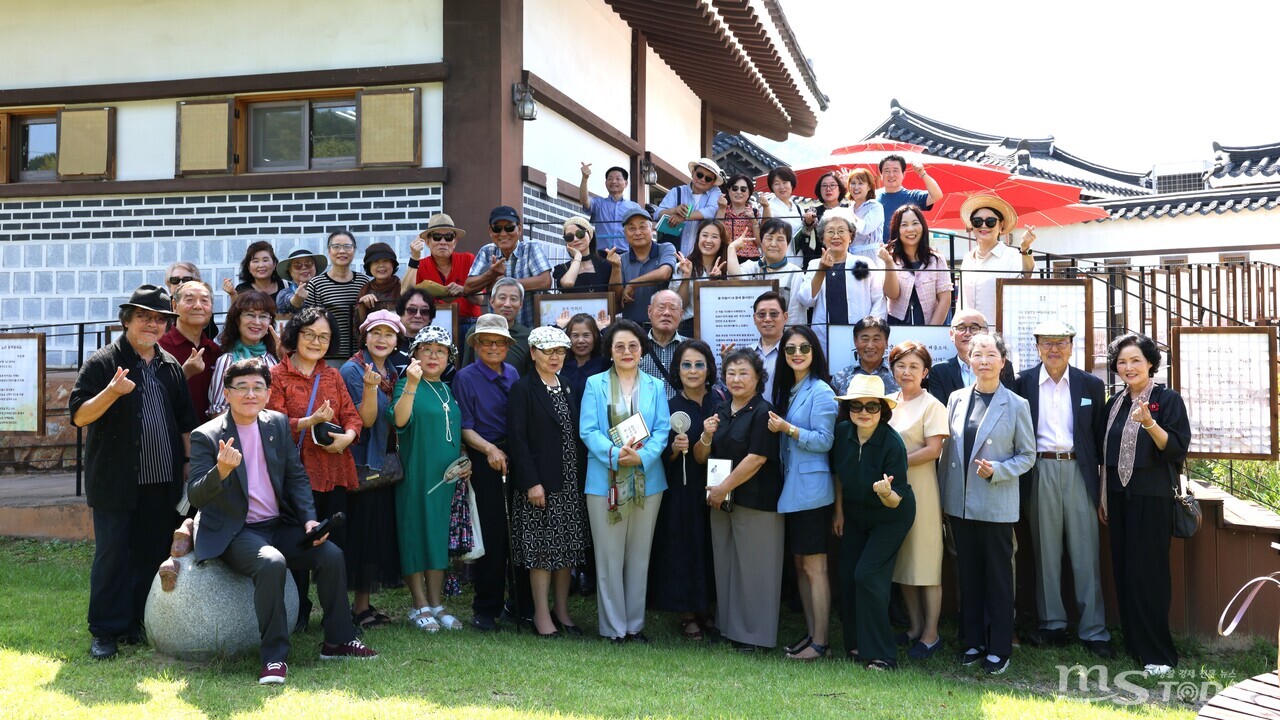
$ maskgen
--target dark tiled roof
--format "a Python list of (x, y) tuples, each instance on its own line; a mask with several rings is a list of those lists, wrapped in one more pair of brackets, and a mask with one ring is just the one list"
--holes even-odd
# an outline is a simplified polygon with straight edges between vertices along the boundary
[(777, 166), (787, 164), (740, 135), (732, 135), (718, 131), (713, 140), (712, 149), (713, 158), (729, 176), (739, 172), (754, 177), (768, 172)]
[(1274, 184), (1239, 186), (1214, 190), (1205, 190), (1088, 203), (1107, 209), (1110, 217), (1100, 219), (1095, 222), (1104, 222), (1112, 220), (1143, 220), (1153, 218), (1234, 213), (1246, 211), (1273, 210), (1280, 204), (1280, 183)]
[(1280, 143), (1252, 146), (1224, 146), (1216, 142), (1213, 145), (1215, 156), (1214, 166), (1209, 177), (1220, 180), (1239, 179), (1250, 182), (1273, 182), (1280, 174)]
[(999, 165), (1009, 168), (1014, 173), (1075, 185), (1083, 189), (1086, 195), (1117, 196), (1136, 196), (1149, 194), (1149, 173), (1129, 172), (1092, 163), (1062, 150), (1055, 145), (1054, 138), (1016, 138), (979, 133), (941, 122), (910, 111), (893, 99), (889, 117), (863, 139), (883, 138), (924, 146), (927, 153), (958, 160)]

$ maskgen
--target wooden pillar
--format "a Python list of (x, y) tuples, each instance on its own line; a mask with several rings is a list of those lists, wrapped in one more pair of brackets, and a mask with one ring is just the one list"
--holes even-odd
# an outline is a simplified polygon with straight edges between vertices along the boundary
[(714, 116), (710, 105), (704, 100), (702, 101), (701, 124), (700, 147), (700, 156), (710, 158), (713, 152), (712, 148), (715, 134), (714, 121)]
[(497, 205), (509, 205), (520, 211), (522, 207), (523, 128), (512, 103), (512, 84), (520, 80), (523, 66), (523, 0), (444, 0), (444, 57), (451, 71), (444, 88), (443, 128), (444, 162), (449, 174), (444, 191), (444, 209), (468, 234), (459, 249), (473, 251), (489, 241), (485, 228), (490, 210)]
[[(647, 43), (645, 35), (637, 30), (633, 30), (631, 48), (631, 136), (643, 151), (646, 145), (647, 81), (646, 47)], [(642, 167), (646, 156), (642, 153), (631, 158), (631, 199), (643, 205), (648, 199), (649, 188), (644, 183)]]

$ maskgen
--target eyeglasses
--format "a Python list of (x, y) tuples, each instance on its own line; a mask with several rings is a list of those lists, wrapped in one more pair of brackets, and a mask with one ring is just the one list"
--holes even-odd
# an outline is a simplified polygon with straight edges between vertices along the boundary
[(1049, 348), (1065, 349), (1071, 346), (1073, 342), (1071, 338), (1063, 338), (1055, 340), (1041, 339), (1036, 344)]
[(251, 322), (255, 321), (269, 323), (274, 320), (274, 316), (266, 313), (258, 313), (246, 312), (241, 315), (242, 318)]
[(695, 177), (699, 180), (703, 182), (712, 182), (716, 179), (714, 176), (705, 174), (700, 172), (695, 172)]
[(550, 349), (546, 349), (538, 348), (543, 354), (554, 357), (562, 357), (567, 355), (567, 348), (561, 347), (555, 347)]
[(706, 370), (707, 364), (701, 361), (694, 362), (686, 361), (682, 361), (680, 365), (680, 369), (685, 371), (692, 370)]
[(639, 343), (631, 343), (627, 344), (617, 343), (612, 346), (612, 351), (616, 353), (624, 352), (637, 353), (640, 351), (641, 347)]
[(754, 315), (756, 319), (764, 320), (767, 319), (776, 319), (780, 317), (782, 313), (779, 311), (773, 310), (775, 311), (757, 311)]
[(967, 334), (971, 335), (986, 332), (988, 328), (986, 325), (974, 324), (968, 324), (966, 325), (956, 325), (951, 327), (953, 331), (958, 334)]
[(499, 224), (495, 223), (490, 225), (490, 229), (494, 234), (509, 233), (515, 233), (517, 225), (511, 223), (503, 224)]
[(258, 384), (254, 385), (240, 385), (232, 386), (225, 389), (247, 396), (251, 394), (258, 395), (264, 394), (268, 391), (268, 387), (264, 384)]
[(168, 316), (159, 314), (139, 311), (135, 311), (132, 319), (143, 325), (151, 324), (154, 325), (162, 325), (166, 324), (168, 320)]
[(420, 351), (426, 358), (440, 358), (447, 357), (450, 353), (449, 348), (425, 346)]
[(978, 229), (984, 226), (989, 229), (995, 228), (1000, 222), (997, 218), (993, 217), (980, 218), (976, 216), (970, 218), (971, 225), (974, 229)]
[(356, 245), (348, 243), (343, 243), (339, 244), (335, 244), (329, 245), (329, 250), (344, 251), (348, 252), (350, 251), (354, 251)]
[(587, 237), (587, 231), (580, 229), (576, 230), (576, 231), (564, 234), (563, 238), (566, 242), (570, 242), (574, 239), (583, 239)]
[(455, 233), (440, 233), (438, 234), (429, 234), (428, 238), (433, 241), (440, 242), (451, 242), (455, 241), (457, 237)]
[(432, 311), (430, 307), (426, 306), (413, 306), (409, 307), (406, 307), (403, 314), (413, 316), (432, 317)]
[(783, 347), (783, 352), (788, 356), (794, 356), (797, 352), (803, 355), (809, 355), (812, 351), (812, 346), (808, 343), (803, 343), (799, 345), (787, 345)]
[(882, 408), (882, 404), (878, 401), (871, 401), (864, 403), (857, 401), (851, 401), (848, 406), (850, 413), (860, 413), (864, 411), (870, 414), (877, 414), (881, 412)]
[(480, 339), (476, 343), (484, 348), (507, 347), (508, 343), (505, 339)]
[(750, 188), (747, 186), (737, 186), (735, 185), (730, 188), (731, 191), (738, 192), (748, 192)]
[(177, 285), (196, 280), (197, 278), (190, 276), (170, 276), (168, 279), (168, 284), (173, 285)]
[(823, 183), (819, 186), (821, 190), (839, 190), (839, 185), (834, 183)]
[(310, 342), (328, 343), (332, 340), (332, 335), (327, 333), (316, 333), (308, 331), (304, 331), (301, 336), (305, 341)]

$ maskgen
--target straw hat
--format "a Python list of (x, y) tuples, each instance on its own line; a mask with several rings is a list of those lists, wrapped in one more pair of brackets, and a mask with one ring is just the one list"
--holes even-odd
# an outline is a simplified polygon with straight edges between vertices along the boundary
[(1002, 222), (999, 228), (999, 234), (1007, 234), (1012, 232), (1017, 224), (1017, 213), (1008, 202), (996, 196), (987, 194), (979, 194), (971, 196), (965, 200), (960, 209), (960, 216), (966, 227), (972, 231), (970, 219), (974, 212), (983, 208), (994, 210), (1002, 217)]
[(506, 319), (500, 315), (490, 313), (482, 315), (478, 318), (472, 334), (467, 339), (467, 343), (473, 347), (481, 334), (490, 334), (503, 337), (510, 341), (512, 340)]
[(418, 237), (427, 242), (429, 233), (436, 231), (450, 231), (456, 234), (456, 239), (461, 239), (465, 237), (466, 232), (455, 225), (452, 219), (448, 214), (442, 213), (437, 213), (430, 218), (426, 230), (420, 233)]
[(843, 401), (854, 400), (864, 398), (876, 398), (886, 403), (891, 409), (897, 407), (897, 401), (885, 394), (883, 380), (878, 376), (859, 373), (853, 376), (845, 394), (837, 397), (836, 400)]
[(725, 176), (719, 165), (714, 160), (705, 157), (687, 164), (691, 177), (694, 173), (696, 168), (700, 167), (714, 174), (718, 180), (723, 181)]

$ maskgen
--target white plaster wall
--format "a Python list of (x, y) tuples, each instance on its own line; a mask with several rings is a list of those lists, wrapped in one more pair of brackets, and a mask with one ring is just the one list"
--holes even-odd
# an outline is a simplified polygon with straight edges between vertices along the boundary
[(602, 118), (623, 134), (630, 134), (630, 60), (631, 28), (602, 0), (524, 0), (524, 68), (539, 76)]
[[(1096, 254), (1104, 252), (1106, 257), (1128, 257), (1136, 265), (1156, 265), (1162, 255), (1188, 255), (1189, 262), (1218, 262), (1220, 252), (1249, 251), (1251, 260), (1280, 264), (1280, 248), (1252, 248), (1259, 245), (1280, 245), (1280, 210), (1260, 211), (1244, 211), (1233, 213), (1155, 218), (1143, 220), (1115, 220), (1099, 223), (1087, 223), (1051, 228), (1037, 228), (1036, 248), (1051, 253), (1076, 256), (1085, 255), (1091, 260), (1102, 262), (1105, 258)], [(1201, 252), (1187, 252), (1194, 248), (1210, 248)]]
[(6, 89), (155, 80), (434, 62), (443, 57), (442, 0), (382, 0), (367, 6), (342, 0), (221, 0), (217, 2), (193, 2), (189, 0), (49, 0), (5, 3), (5, 20), (0, 25), (0, 46), (7, 51), (0, 83)]
[(422, 167), (440, 167), (444, 166), (443, 151), (443, 130), (444, 86), (441, 82), (422, 86), (421, 98), (422, 106)]
[(647, 149), (683, 171), (688, 163), (700, 157), (701, 101), (670, 67), (665, 64), (651, 48), (646, 47), (646, 137)]
[(611, 166), (629, 167), (629, 156), (580, 129), (570, 121), (544, 107), (540, 107), (537, 120), (524, 123), (524, 164), (548, 174), (549, 195), (555, 193), (556, 184), (551, 181), (557, 178), (578, 186), (581, 179), (580, 164), (585, 161), (592, 164), (592, 174), (589, 189), (599, 196), (606, 193), (603, 182), (604, 172)]

